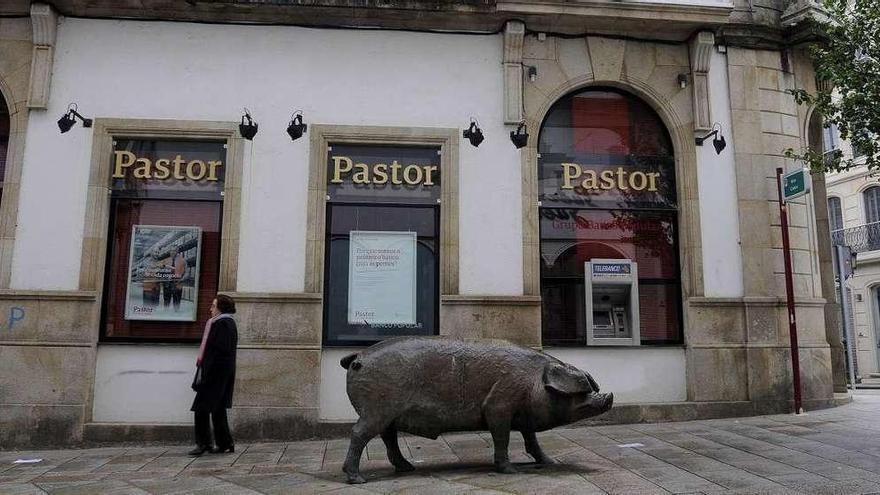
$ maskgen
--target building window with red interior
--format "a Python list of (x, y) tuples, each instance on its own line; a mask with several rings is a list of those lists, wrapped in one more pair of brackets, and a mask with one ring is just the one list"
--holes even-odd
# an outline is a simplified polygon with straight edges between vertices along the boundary
[[(680, 344), (682, 340), (681, 284), (678, 248), (678, 219), (674, 156), (670, 137), (658, 115), (644, 102), (619, 90), (607, 88), (591, 88), (565, 96), (551, 108), (541, 128), (538, 165), (543, 343), (547, 345), (585, 345), (587, 341), (587, 303), (585, 299), (585, 263), (594, 260), (631, 260), (637, 264), (639, 342), (643, 345), (658, 344)], [(591, 311), (592, 331), (605, 323), (603, 314)]]
[(104, 341), (152, 341), (181, 342), (196, 341), (201, 337), (219, 281), (222, 214), (226, 155), (225, 142), (172, 140), (130, 139), (115, 137), (111, 164), (111, 203), (101, 336)]

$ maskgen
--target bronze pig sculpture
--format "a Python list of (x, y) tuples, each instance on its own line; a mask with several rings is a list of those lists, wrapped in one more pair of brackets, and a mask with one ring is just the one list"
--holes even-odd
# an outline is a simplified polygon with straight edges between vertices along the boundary
[(611, 393), (600, 394), (598, 385), (590, 375), (541, 352), (499, 340), (461, 340), (437, 337), (405, 337), (386, 340), (358, 353), (344, 357), (340, 363), (347, 370), (347, 393), (359, 418), (352, 430), (350, 445), (343, 468), (349, 483), (365, 483), (358, 469), (362, 453), (369, 440), (380, 434), (386, 447), (389, 460), (399, 473), (415, 469), (403, 456), (396, 436), (400, 431), (435, 440), (443, 432), (489, 430), (494, 444), (494, 461), (496, 472), (515, 473), (508, 456), (510, 430), (521, 431), (527, 453), (541, 464), (554, 463), (541, 451), (535, 433), (604, 413), (612, 407), (613, 397)]

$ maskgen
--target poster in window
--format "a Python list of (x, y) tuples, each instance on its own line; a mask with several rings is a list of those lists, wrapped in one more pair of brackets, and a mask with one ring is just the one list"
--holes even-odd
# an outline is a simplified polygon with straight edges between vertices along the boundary
[(196, 321), (196, 316), (202, 234), (201, 228), (196, 226), (174, 226), (134, 225), (131, 240), (125, 314), (125, 320), (180, 321)]
[(414, 325), (416, 321), (416, 250), (417, 236), (416, 232), (383, 231), (350, 231), (348, 306), (348, 324), (389, 325)]

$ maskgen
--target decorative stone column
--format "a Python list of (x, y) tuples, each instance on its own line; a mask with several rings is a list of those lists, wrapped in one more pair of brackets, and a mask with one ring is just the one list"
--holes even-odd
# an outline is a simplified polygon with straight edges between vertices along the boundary
[(28, 96), (28, 107), (34, 109), (46, 109), (48, 104), (53, 64), (54, 48), (57, 29), (57, 14), (51, 5), (40, 3), (33, 3), (31, 7), (31, 17), (33, 32), (33, 48), (29, 91)]
[(504, 76), (504, 124), (517, 124), (523, 119), (523, 69), (522, 62), (525, 25), (519, 21), (510, 21), (506, 23), (504, 35), (503, 68)]
[(711, 63), (712, 51), (715, 45), (715, 35), (709, 31), (703, 31), (696, 34), (690, 41), (690, 57), (692, 81), (694, 120), (694, 130), (699, 133), (707, 132), (711, 130), (713, 124), (710, 106), (709, 72)]

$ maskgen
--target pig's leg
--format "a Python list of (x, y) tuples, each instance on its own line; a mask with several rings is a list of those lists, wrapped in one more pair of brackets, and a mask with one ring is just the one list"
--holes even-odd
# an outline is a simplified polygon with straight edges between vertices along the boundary
[(367, 482), (360, 474), (359, 469), (360, 460), (364, 449), (369, 441), (382, 431), (387, 426), (383, 424), (377, 425), (375, 421), (366, 421), (362, 416), (356, 423), (352, 430), (350, 446), (343, 466), (343, 470), (348, 477), (347, 482), (351, 484), (359, 484)]
[(508, 452), (510, 432), (510, 418), (503, 416), (487, 417), (488, 426), (493, 439), (494, 449), (494, 458), (495, 470), (500, 473), (509, 474), (515, 474), (517, 472), (510, 462)]
[(555, 462), (552, 458), (548, 457), (542, 450), (537, 440), (535, 432), (523, 430), (521, 433), (524, 440), (526, 452), (535, 459), (535, 461), (541, 464), (554, 464)]
[(388, 457), (390, 462), (394, 465), (397, 472), (405, 472), (412, 471), (415, 469), (413, 465), (406, 460), (402, 454), (399, 447), (397, 431), (396, 427), (392, 424), (382, 432), (381, 437), (386, 447)]

